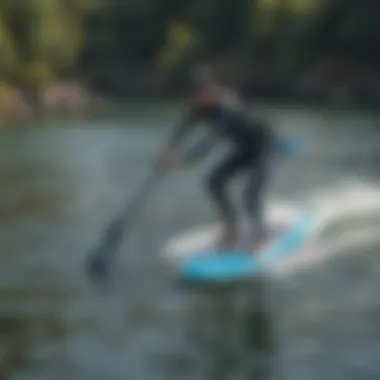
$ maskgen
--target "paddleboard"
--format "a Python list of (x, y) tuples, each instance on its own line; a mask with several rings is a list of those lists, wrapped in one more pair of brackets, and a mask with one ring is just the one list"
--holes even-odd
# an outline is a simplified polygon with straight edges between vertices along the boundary
[(249, 278), (266, 270), (284, 258), (298, 251), (309, 237), (313, 229), (313, 215), (306, 211), (272, 211), (269, 220), (272, 232), (266, 243), (259, 249), (253, 252), (236, 249), (222, 252), (216, 250), (214, 246), (220, 229), (219, 225), (204, 226), (195, 230), (184, 233), (171, 239), (165, 246), (164, 255), (174, 265), (179, 276), (185, 280), (201, 282), (217, 282), (234, 281)]

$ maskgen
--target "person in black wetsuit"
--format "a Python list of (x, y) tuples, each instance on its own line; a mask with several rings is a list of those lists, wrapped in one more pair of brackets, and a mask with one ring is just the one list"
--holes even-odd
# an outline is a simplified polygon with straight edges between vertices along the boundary
[(158, 167), (167, 170), (179, 168), (183, 163), (178, 148), (183, 139), (195, 126), (199, 121), (205, 121), (209, 126), (209, 135), (195, 147), (187, 158), (190, 163), (199, 159), (218, 141), (224, 138), (232, 143), (233, 149), (215, 168), (211, 173), (207, 183), (209, 192), (223, 223), (223, 232), (218, 245), (220, 249), (232, 248), (237, 242), (239, 238), (239, 227), (236, 212), (227, 193), (227, 184), (236, 174), (245, 173), (248, 182), (245, 191), (245, 207), (251, 221), (252, 234), (248, 246), (244, 244), (245, 249), (254, 249), (266, 238), (266, 230), (263, 212), (263, 194), (268, 177), (270, 156), (273, 150), (274, 135), (270, 127), (264, 122), (252, 117), (247, 113), (238, 97), (230, 91), (219, 86), (212, 73), (206, 69), (199, 69), (192, 75), (190, 107), (174, 130), (169, 139), (168, 145), (158, 160)]

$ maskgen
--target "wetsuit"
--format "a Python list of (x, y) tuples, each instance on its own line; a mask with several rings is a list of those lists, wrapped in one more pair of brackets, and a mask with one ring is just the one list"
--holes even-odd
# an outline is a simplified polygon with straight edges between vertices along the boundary
[(226, 187), (230, 179), (241, 171), (246, 173), (248, 181), (245, 193), (245, 208), (252, 221), (252, 233), (262, 235), (265, 231), (262, 206), (263, 190), (267, 180), (269, 159), (271, 155), (274, 139), (272, 131), (264, 122), (256, 120), (246, 113), (237, 102), (227, 96), (219, 101), (212, 105), (193, 107), (183, 118), (174, 131), (169, 141), (169, 146), (174, 147), (191, 131), (197, 122), (203, 121), (208, 123), (210, 134), (190, 152), (190, 159), (199, 159), (218, 141), (224, 138), (230, 141), (233, 146), (233, 151), (219, 163), (211, 173), (208, 179), (208, 188), (222, 219), (228, 223), (235, 222), (237, 218), (235, 210), (227, 194)]

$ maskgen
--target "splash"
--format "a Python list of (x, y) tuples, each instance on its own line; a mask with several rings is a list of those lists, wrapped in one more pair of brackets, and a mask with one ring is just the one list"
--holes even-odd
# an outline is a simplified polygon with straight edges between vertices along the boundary
[[(314, 213), (315, 220), (312, 239), (301, 251), (272, 268), (271, 272), (277, 276), (285, 276), (300, 270), (304, 270), (309, 267), (325, 263), (337, 254), (350, 251), (355, 247), (359, 248), (365, 243), (375, 243), (380, 241), (378, 230), (380, 222), (380, 186), (355, 179), (350, 179), (339, 182), (333, 186), (317, 189), (305, 196), (302, 203)], [(290, 206), (296, 209), (299, 205), (294, 204)]]

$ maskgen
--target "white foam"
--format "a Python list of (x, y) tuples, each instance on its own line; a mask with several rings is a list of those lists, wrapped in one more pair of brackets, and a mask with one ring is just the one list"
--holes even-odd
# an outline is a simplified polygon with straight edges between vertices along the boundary
[[(380, 214), (380, 187), (373, 184), (366, 184), (357, 179), (348, 179), (328, 188), (318, 189), (298, 202), (294, 203), (276, 200), (268, 208), (268, 219), (270, 224), (284, 220), (288, 220), (296, 215), (303, 209), (311, 212), (314, 218), (311, 234), (312, 239), (299, 250), (271, 267), (269, 272), (277, 277), (289, 275), (295, 271), (304, 269), (314, 265), (320, 265), (333, 257), (337, 251), (342, 252), (343, 248), (361, 244), (380, 238), (377, 229), (370, 229), (366, 227), (359, 228), (355, 231), (348, 231), (339, 235), (332, 240), (324, 241), (318, 238), (321, 232), (327, 229), (338, 220), (351, 217), (369, 216), (375, 214)], [(211, 248), (218, 234), (220, 227), (216, 224), (211, 224), (198, 227), (175, 236), (166, 243), (162, 253), (165, 258), (173, 263), (185, 257), (191, 252), (201, 249)]]

